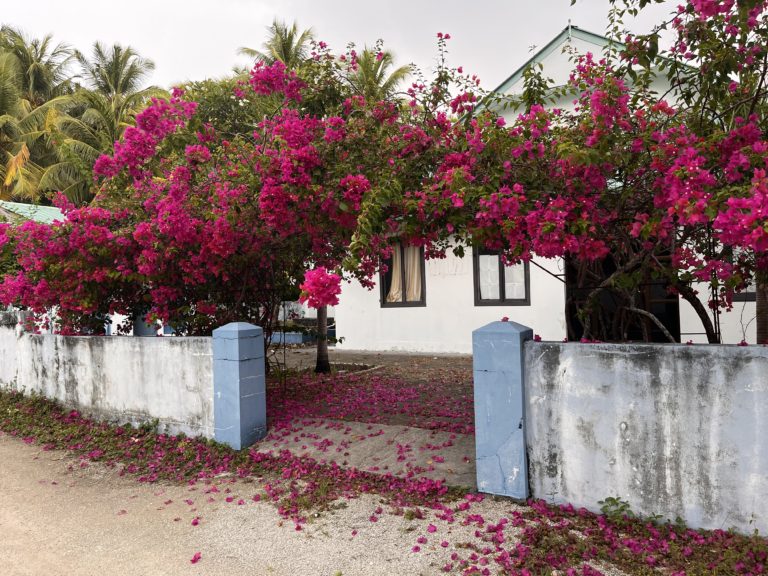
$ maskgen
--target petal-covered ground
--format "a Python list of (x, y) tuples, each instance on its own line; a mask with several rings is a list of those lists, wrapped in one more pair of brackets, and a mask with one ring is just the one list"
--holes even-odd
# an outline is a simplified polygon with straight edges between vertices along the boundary
[[(16, 393), (0, 392), (0, 431), (43, 451), (66, 450), (73, 455), (67, 463), (72, 475), (93, 468), (151, 483), (172, 481), (174, 496), (158, 489), (157, 512), (192, 529), (206, 529), (213, 517), (210, 506), (230, 508), (232, 515), (242, 519), (240, 538), (253, 532), (241, 511), (270, 505), (278, 511), (275, 520), (295, 533), (326, 542), (331, 556), (377, 547), (378, 539), (399, 543), (402, 558), (415, 558), (406, 568), (377, 564), (366, 571), (359, 562), (339, 562), (344, 574), (435, 573), (540, 575), (650, 574), (764, 574), (768, 560), (768, 544), (762, 536), (741, 536), (722, 531), (705, 532), (630, 518), (618, 509), (605, 516), (536, 501), (522, 506), (505, 499), (486, 498), (465, 488), (451, 488), (445, 483), (462, 484), (449, 474), (465, 464), (464, 478), (471, 478), (472, 432), (471, 374), (466, 365), (444, 370), (437, 361), (433, 370), (391, 365), (369, 373), (316, 377), (307, 373), (269, 383), (270, 435), (256, 447), (239, 453), (211, 442), (158, 434), (149, 428), (137, 429), (96, 422), (39, 398), (27, 398)], [(213, 574), (211, 561), (227, 545), (210, 532), (211, 544), (174, 552), (189, 566)], [(133, 514), (130, 502), (115, 501), (114, 522)], [(285, 546), (302, 546), (295, 538), (284, 537)], [(338, 549), (339, 538), (351, 543)]]
[(403, 478), (426, 477), (442, 481), (451, 486), (475, 487), (472, 386), (469, 371), (453, 370), (424, 381), (409, 381), (380, 369), (363, 373), (350, 373), (343, 376), (319, 376), (309, 373), (273, 379), (268, 390), (269, 434), (256, 448), (259, 452), (290, 450), (293, 454), (312, 457), (318, 461), (380, 474), (390, 473)]
[(341, 375), (319, 376), (307, 371), (282, 378), (275, 377), (269, 388), (269, 419), (275, 423), (290, 419), (312, 417), (394, 425), (402, 425), (461, 434), (474, 434), (474, 422), (472, 376), (470, 368), (430, 369), (423, 359), (420, 372), (413, 368), (404, 374), (402, 368), (388, 366), (359, 373), (352, 372)]

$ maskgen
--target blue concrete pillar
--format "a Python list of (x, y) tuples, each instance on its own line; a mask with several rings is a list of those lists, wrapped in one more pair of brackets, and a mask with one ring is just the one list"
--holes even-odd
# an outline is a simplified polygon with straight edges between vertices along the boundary
[(225, 325), (213, 331), (214, 420), (215, 440), (228, 445), (237, 450), (247, 447), (266, 435), (266, 405), (264, 340), (262, 328), (246, 323), (237, 322)]
[(156, 323), (148, 324), (144, 321), (145, 313), (135, 313), (133, 319), (133, 335), (137, 337), (157, 336), (158, 327)]
[(473, 332), (473, 359), (477, 485), (479, 491), (522, 499), (529, 498), (525, 433), (523, 344), (527, 340), (532, 339), (533, 331), (529, 328), (510, 321), (498, 321), (487, 325)]

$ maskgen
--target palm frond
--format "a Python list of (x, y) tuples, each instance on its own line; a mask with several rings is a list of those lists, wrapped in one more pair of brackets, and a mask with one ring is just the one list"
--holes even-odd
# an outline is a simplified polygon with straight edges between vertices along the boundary
[(154, 62), (141, 56), (133, 47), (115, 44), (108, 48), (99, 42), (93, 44), (91, 57), (88, 58), (78, 51), (75, 56), (82, 69), (83, 75), (87, 83), (92, 89), (105, 95), (130, 94), (139, 91), (142, 85), (155, 68)]
[(32, 201), (36, 201), (40, 197), (39, 182), (42, 175), (42, 169), (36, 164), (30, 161), (17, 165), (11, 178), (9, 173), (10, 171), (8, 164), (6, 164), (6, 171), (0, 196), (8, 198)]
[(0, 52), (0, 114), (17, 114), (19, 111), (19, 103), (21, 95), (20, 84), (20, 75), (17, 61), (13, 54)]
[(63, 191), (74, 186), (82, 186), (87, 185), (87, 180), (82, 172), (74, 164), (67, 162), (62, 162), (46, 167), (42, 172), (38, 185), (41, 191), (46, 192), (56, 192)]
[(366, 48), (357, 56), (357, 70), (350, 75), (349, 82), (354, 91), (370, 100), (377, 100), (387, 98), (393, 95), (399, 86), (411, 73), (411, 67), (403, 66), (390, 70), (394, 65), (394, 56), (390, 51), (380, 50), (377, 45), (377, 49)]
[(6, 173), (4, 183), (3, 181), (4, 186), (9, 187), (20, 174), (29, 160), (30, 156), (29, 148), (24, 143), (16, 154), (12, 155), (6, 164)]
[(20, 132), (17, 118), (7, 114), (0, 116), (0, 145), (2, 145), (2, 141), (11, 142), (16, 141), (20, 135)]
[(271, 25), (267, 27), (268, 35), (267, 39), (262, 45), (262, 50), (245, 47), (238, 48), (238, 54), (247, 56), (256, 60), (269, 64), (280, 61), (289, 69), (296, 69), (308, 56), (309, 44), (315, 34), (311, 28), (299, 31), (296, 21), (290, 26), (275, 19)]

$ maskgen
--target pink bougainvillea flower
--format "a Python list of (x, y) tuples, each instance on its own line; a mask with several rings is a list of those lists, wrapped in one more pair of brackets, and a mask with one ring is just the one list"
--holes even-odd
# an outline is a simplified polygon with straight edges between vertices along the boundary
[(334, 273), (330, 273), (323, 267), (318, 267), (305, 272), (305, 282), (299, 287), (302, 291), (300, 298), (300, 302), (306, 302), (311, 308), (320, 308), (327, 305), (333, 306), (339, 304), (338, 296), (341, 291), (341, 276)]

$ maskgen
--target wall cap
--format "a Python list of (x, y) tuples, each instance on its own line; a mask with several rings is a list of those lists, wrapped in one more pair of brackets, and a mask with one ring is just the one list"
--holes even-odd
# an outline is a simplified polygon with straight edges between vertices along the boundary
[(533, 332), (531, 328), (512, 321), (495, 321), (473, 331), (473, 336), (478, 335), (519, 334), (524, 335), (530, 331), (531, 337)]
[(232, 322), (213, 330), (212, 335), (215, 338), (230, 339), (236, 339), (262, 336), (264, 332), (262, 328), (246, 322)]

